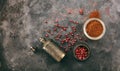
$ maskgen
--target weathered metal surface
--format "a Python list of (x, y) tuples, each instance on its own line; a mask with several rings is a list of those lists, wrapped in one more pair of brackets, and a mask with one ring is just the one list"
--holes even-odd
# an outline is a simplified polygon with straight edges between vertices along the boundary
[[(0, 35), (0, 49), (2, 53), (1, 57), (0, 66), (1, 70), (6, 71), (8, 71), (4, 69), (9, 69), (13, 71), (120, 71), (120, 37), (119, 39), (120, 34), (119, 29), (120, 31), (120, 24), (119, 26), (120, 20), (120, 0), (69, 0), (8, 0), (6, 4), (5, 3), (6, 6), (1, 15), (0, 30), (1, 28)], [(104, 37), (100, 40), (96, 41), (87, 41), (87, 42), (91, 49), (91, 55), (89, 59), (87, 61), (83, 62), (79, 62), (76, 60), (74, 58), (71, 51), (68, 52), (66, 57), (59, 63), (55, 61), (47, 54), (41, 49), (40, 49), (39, 53), (35, 54), (30, 50), (30, 46), (33, 45), (41, 48), (41, 44), (39, 44), (38, 39), (38, 38), (42, 36), (44, 30), (53, 27), (55, 19), (59, 18), (61, 23), (68, 23), (69, 18), (79, 22), (81, 26), (83, 25), (89, 13), (95, 9), (99, 10), (101, 15), (101, 19), (105, 22), (106, 28), (106, 33)], [(84, 15), (79, 15), (79, 11), (80, 7), (84, 9)], [(69, 15), (67, 11), (72, 9), (73, 13)], [(47, 20), (48, 24), (43, 23)], [(6, 67), (8, 68), (3, 68)]]

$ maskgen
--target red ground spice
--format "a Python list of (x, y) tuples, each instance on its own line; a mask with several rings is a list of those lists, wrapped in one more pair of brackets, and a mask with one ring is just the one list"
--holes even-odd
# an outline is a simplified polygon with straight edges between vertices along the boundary
[(98, 10), (95, 10), (91, 12), (89, 16), (89, 18), (100, 18), (100, 14)]
[(102, 34), (103, 30), (103, 26), (102, 25), (99, 21), (95, 20), (91, 21), (90, 21), (87, 26), (86, 29), (87, 32), (89, 36), (93, 37), (97, 37)]

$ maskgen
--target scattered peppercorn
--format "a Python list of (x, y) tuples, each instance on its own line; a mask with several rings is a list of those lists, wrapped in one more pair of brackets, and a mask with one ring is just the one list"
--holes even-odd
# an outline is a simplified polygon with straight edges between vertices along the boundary
[(50, 35), (47, 34), (44, 36), (48, 37)]
[(82, 7), (79, 11), (79, 14), (82, 15), (84, 14), (83, 11)]
[(58, 23), (58, 19), (57, 20), (56, 18), (55, 23)]
[[(78, 40), (84, 38), (80, 36), (81, 34), (82, 33), (77, 33), (77, 29), (76, 26), (80, 23), (77, 21), (75, 21), (71, 19), (71, 20), (68, 21), (71, 22), (65, 25), (62, 23), (61, 23), (60, 19), (56, 18), (55, 20), (54, 18), (54, 24), (55, 24), (53, 28), (49, 30), (45, 36), (47, 39), (50, 35), (51, 37), (52, 35), (56, 42), (57, 42), (63, 45), (60, 47), (64, 48), (62, 47), (67, 48), (68, 48), (69, 51), (69, 48), (73, 47), (76, 43), (78, 41), (80, 41)], [(84, 14), (82, 7), (80, 10), (79, 8), (79, 14), (82, 15)], [(67, 12), (68, 14), (72, 14), (74, 12), (72, 10), (68, 10)], [(45, 23), (48, 23), (48, 21), (45, 21)]]

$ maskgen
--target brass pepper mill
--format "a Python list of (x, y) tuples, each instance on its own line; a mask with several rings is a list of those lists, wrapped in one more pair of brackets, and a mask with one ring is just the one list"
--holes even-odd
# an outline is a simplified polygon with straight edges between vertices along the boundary
[(39, 41), (43, 43), (43, 50), (44, 50), (49, 54), (57, 61), (59, 62), (64, 58), (65, 54), (64, 52), (57, 47), (54, 43), (49, 40), (46, 40), (45, 38), (41, 38), (38, 40), (41, 40)]

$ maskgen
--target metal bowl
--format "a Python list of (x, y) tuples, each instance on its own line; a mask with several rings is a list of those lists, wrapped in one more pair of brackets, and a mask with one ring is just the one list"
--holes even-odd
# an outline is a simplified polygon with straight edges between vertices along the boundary
[[(90, 50), (89, 46), (85, 43), (81, 43), (75, 47), (73, 51), (74, 57), (79, 61), (84, 61), (88, 59), (90, 55)], [(87, 49), (88, 53), (88, 55), (85, 59), (81, 60), (77, 58), (75, 52), (76, 48), (80, 47), (78, 46), (83, 46)]]
[[(98, 40), (102, 38), (104, 36), (106, 29), (103, 21), (97, 18), (91, 18), (87, 20), (83, 26), (83, 31), (86, 37), (92, 40)], [(87, 32), (86, 31), (87, 24), (91, 21), (92, 21), (95, 20), (99, 21), (102, 25), (103, 26), (103, 30), (102, 34), (97, 37), (93, 37), (89, 36)]]

